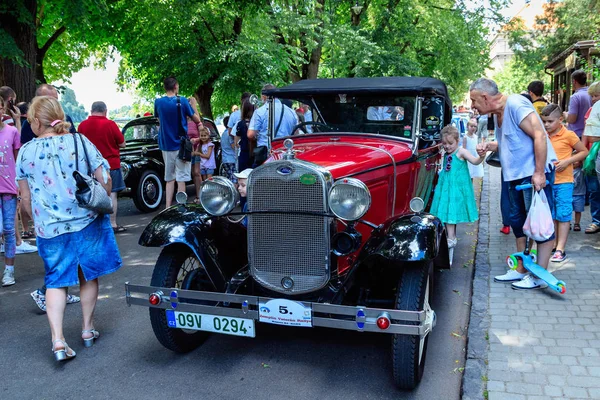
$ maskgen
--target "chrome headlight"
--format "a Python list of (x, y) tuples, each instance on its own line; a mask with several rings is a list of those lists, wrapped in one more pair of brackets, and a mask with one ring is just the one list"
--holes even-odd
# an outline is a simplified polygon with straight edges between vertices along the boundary
[(360, 180), (352, 178), (344, 178), (334, 183), (329, 192), (329, 206), (332, 213), (342, 220), (353, 221), (360, 219), (369, 210), (371, 203), (371, 198), (370, 193), (366, 185)]
[(131, 168), (129, 164), (122, 162), (121, 163), (121, 169), (123, 180), (127, 179), (129, 173)]
[(239, 199), (239, 194), (233, 183), (226, 178), (219, 176), (215, 176), (203, 182), (200, 191), (200, 202), (203, 208), (211, 215), (220, 216), (229, 213), (236, 205)]

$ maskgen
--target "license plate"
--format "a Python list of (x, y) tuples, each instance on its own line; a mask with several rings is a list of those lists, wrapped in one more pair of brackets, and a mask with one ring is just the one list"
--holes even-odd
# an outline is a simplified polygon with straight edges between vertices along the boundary
[(312, 311), (310, 306), (305, 306), (304, 304), (286, 299), (273, 299), (266, 302), (260, 301), (259, 304), (259, 321), (261, 322), (279, 325), (302, 327), (312, 327)]
[(197, 313), (181, 312), (170, 310), (166, 310), (167, 323), (170, 328), (180, 328), (184, 329), (205, 331), (238, 336), (255, 337), (255, 333), (254, 320), (248, 319)]

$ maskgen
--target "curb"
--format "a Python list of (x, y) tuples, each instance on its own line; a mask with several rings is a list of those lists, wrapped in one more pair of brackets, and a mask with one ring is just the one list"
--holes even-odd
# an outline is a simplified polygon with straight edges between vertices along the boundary
[(489, 310), (489, 296), (490, 290), (489, 285), (490, 269), (488, 253), (489, 245), (489, 167), (486, 166), (481, 193), (479, 223), (475, 256), (473, 285), (472, 290), (471, 307), (467, 337), (467, 357), (462, 382), (462, 400), (488, 399), (484, 394), (487, 384), (487, 359), (489, 347), (488, 334), (490, 325)]

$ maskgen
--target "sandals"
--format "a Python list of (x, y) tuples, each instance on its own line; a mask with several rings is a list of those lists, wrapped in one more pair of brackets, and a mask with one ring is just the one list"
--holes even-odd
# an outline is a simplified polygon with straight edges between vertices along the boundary
[(597, 223), (592, 223), (585, 229), (585, 233), (588, 234), (593, 234), (599, 232), (600, 232), (600, 225), (596, 224)]
[[(91, 330), (82, 330), (82, 338), (84, 346), (85, 347), (92, 347), (96, 339), (98, 339), (100, 335), (98, 331), (94, 329), (89, 329)], [(92, 334), (92, 336), (88, 338), (84, 338), (83, 335), (85, 334)]]
[(573, 231), (581, 231), (581, 227), (579, 223), (574, 223), (573, 227)]
[(30, 239), (35, 238), (35, 234), (34, 234), (33, 230), (26, 230), (21, 233), (21, 237), (24, 239)]
[(566, 260), (566, 252), (565, 252), (561, 250), (556, 250), (551, 258), (551, 261), (554, 262), (562, 262)]
[[(52, 342), (52, 351), (54, 355), (56, 361), (65, 361), (73, 358), (76, 356), (76, 352), (68, 346), (68, 344), (63, 340), (59, 339)], [(62, 344), (63, 348), (56, 349), (56, 344)]]
[(116, 226), (118, 227), (113, 227), (113, 232), (116, 233), (121, 233), (127, 231), (127, 230), (128, 229), (123, 226)]

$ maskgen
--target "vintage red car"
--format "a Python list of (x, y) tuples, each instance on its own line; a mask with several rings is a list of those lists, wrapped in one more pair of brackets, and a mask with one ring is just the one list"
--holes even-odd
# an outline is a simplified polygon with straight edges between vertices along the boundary
[(431, 78), (393, 77), (309, 80), (263, 92), (269, 99), (271, 133), (277, 117), (272, 103), (284, 99), (309, 106), (313, 117), (297, 126), (294, 133), (311, 132), (270, 140), (270, 158), (248, 176), (247, 211), (240, 211), (236, 186), (219, 176), (202, 184), (201, 205), (179, 204), (157, 215), (139, 239), (142, 246), (163, 247), (149, 286), (126, 284), (127, 303), (150, 307), (150, 320), (158, 341), (175, 352), (189, 351), (200, 345), (211, 332), (254, 337), (263, 322), (294, 327), (321, 327), (388, 334), (392, 349), (393, 379), (400, 388), (413, 389), (422, 378), (428, 338), (435, 325), (435, 313), (430, 306), (434, 267), (449, 268), (448, 249), (442, 222), (426, 212), (436, 183), (440, 154), (440, 130), (450, 122), (452, 108), (444, 82)]

